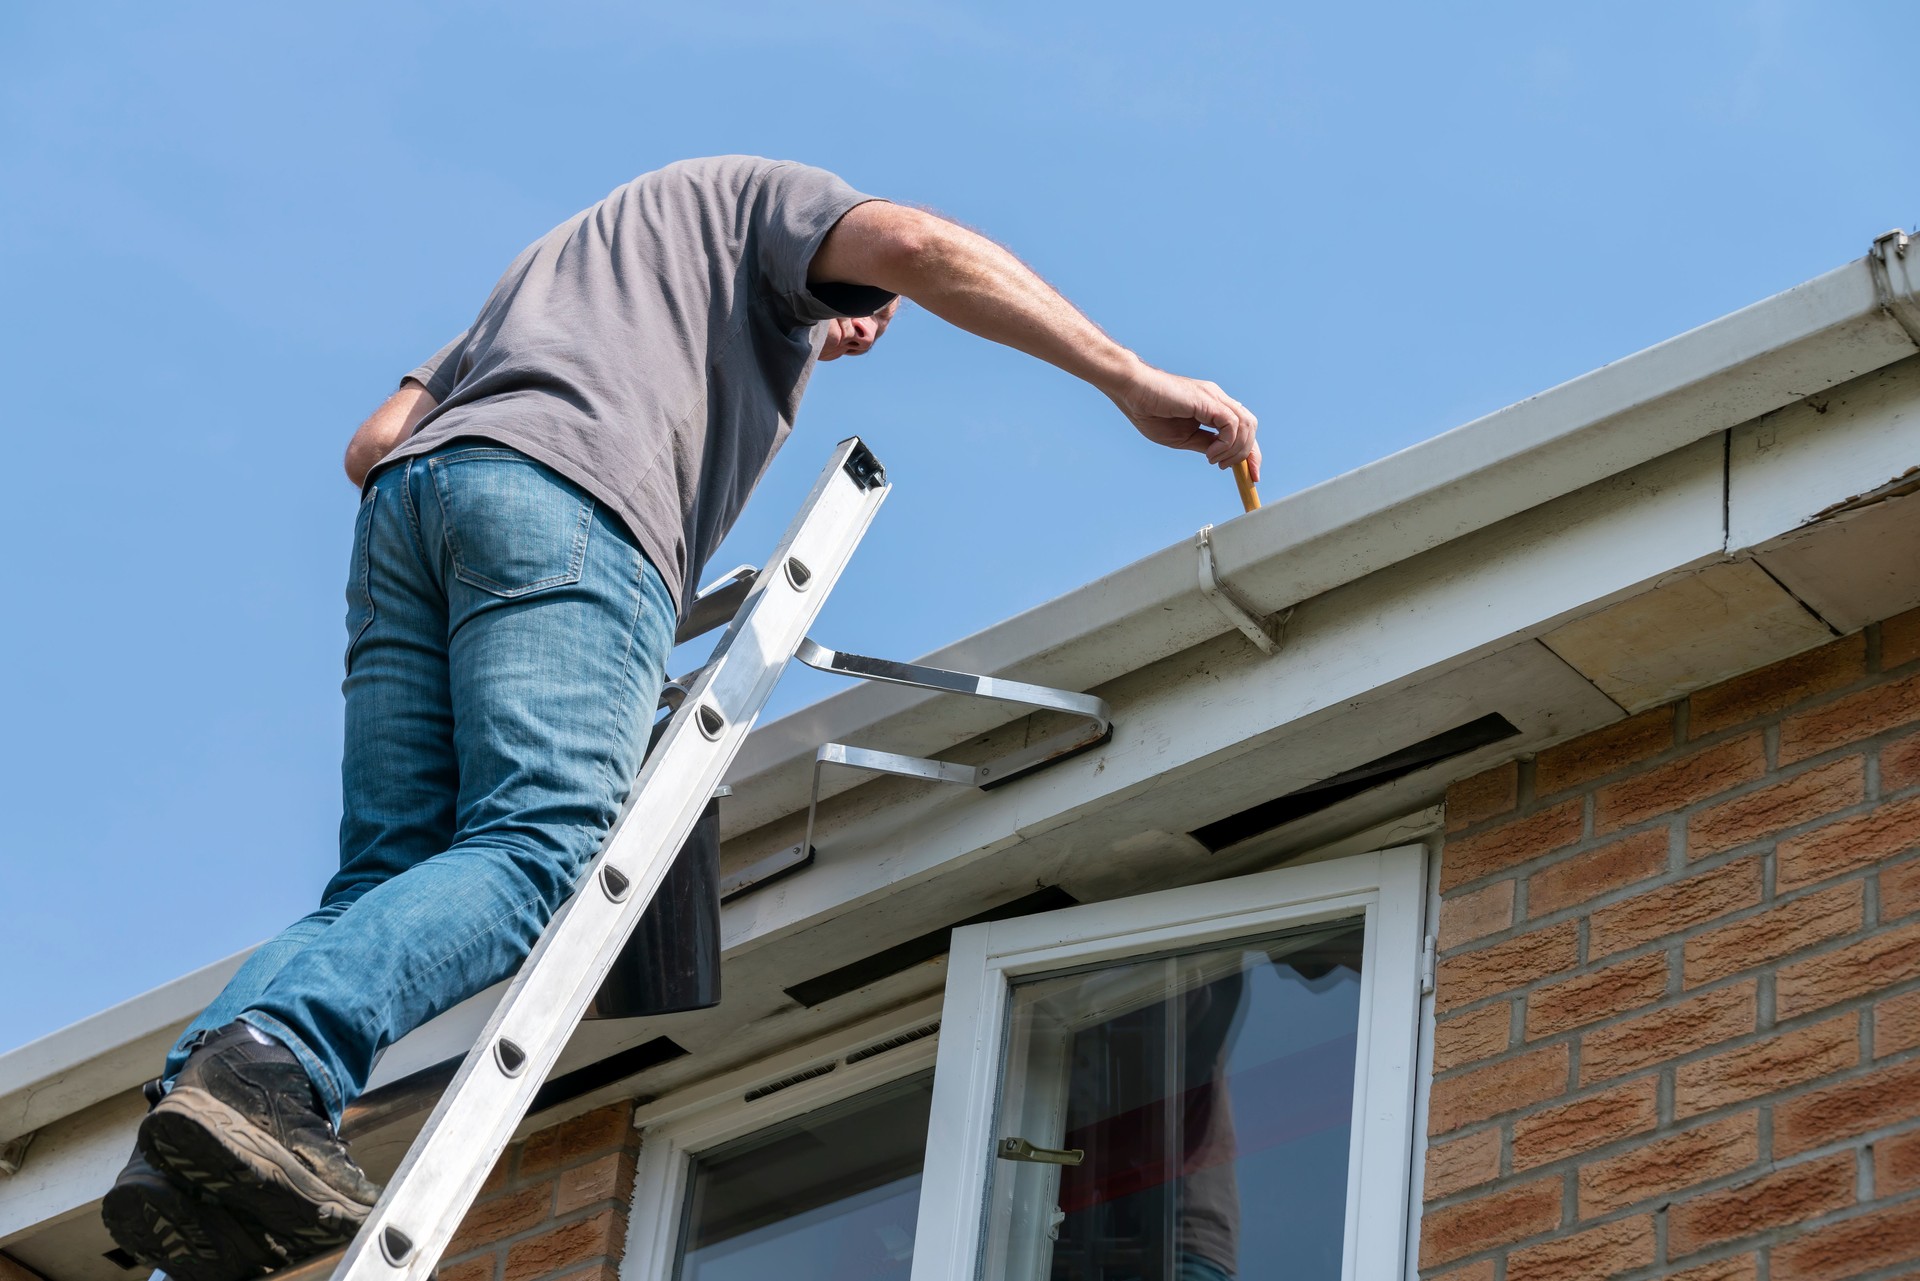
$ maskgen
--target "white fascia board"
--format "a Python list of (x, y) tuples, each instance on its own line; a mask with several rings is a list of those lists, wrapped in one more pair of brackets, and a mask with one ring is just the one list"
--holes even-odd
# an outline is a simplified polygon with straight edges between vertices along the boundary
[(153, 1077), (171, 1044), (236, 971), (251, 949), (211, 964), (0, 1056), (0, 1143), (25, 1134), (103, 1098), (128, 1090)]
[[(1222, 524), (1212, 535), (1218, 573), (1260, 611), (1272, 613), (1914, 353), (1916, 344), (1880, 303), (1866, 257), (1473, 422)], [(1227, 630), (1230, 624), (1199, 595), (1194, 546), (1185, 540), (917, 661), (1085, 691)], [(825, 741), (851, 741), (888, 750), (933, 754), (1012, 718), (1004, 706), (867, 683), (835, 695), (754, 731), (729, 774), (736, 792), (724, 815), (728, 835), (751, 830), (805, 807), (814, 750)], [(858, 785), (858, 776), (833, 778), (828, 792)], [(825, 641), (858, 647), (857, 638), (826, 637)]]

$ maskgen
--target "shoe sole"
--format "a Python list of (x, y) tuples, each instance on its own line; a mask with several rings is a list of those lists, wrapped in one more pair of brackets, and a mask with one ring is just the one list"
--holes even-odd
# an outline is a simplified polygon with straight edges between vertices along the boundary
[(143, 1121), (137, 1143), (150, 1161), (170, 1175), (257, 1221), (297, 1257), (350, 1242), (373, 1207), (340, 1195), (264, 1129), (202, 1089), (176, 1087)]
[(247, 1281), (279, 1263), (243, 1226), (219, 1208), (207, 1204), (162, 1179), (118, 1184), (102, 1200), (102, 1219), (115, 1242), (142, 1263), (159, 1269), (179, 1281)]

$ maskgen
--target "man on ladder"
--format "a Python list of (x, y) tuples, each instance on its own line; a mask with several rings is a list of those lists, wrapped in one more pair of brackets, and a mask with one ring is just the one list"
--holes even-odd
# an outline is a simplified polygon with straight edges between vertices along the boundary
[(532, 244), (508, 268), (469, 329), (414, 371), (352, 438), (346, 471), (362, 489), (349, 580), (341, 865), (315, 911), (257, 949), (167, 1057), (164, 1089), (102, 1211), (111, 1234), (131, 1255), (185, 1281), (240, 1281), (349, 1241), (379, 1196), (336, 1134), (342, 1111), (364, 1088), (378, 1052), (421, 1023), (515, 972), (600, 845), (639, 770), (676, 623), (697, 577), (788, 432), (814, 362), (868, 353), (905, 296), (954, 325), (1048, 361), (1102, 390), (1147, 439), (1259, 475), (1254, 416), (1215, 385), (1169, 374), (1135, 358), (1000, 246), (938, 217), (863, 195), (822, 169), (748, 156), (681, 161), (634, 180)]

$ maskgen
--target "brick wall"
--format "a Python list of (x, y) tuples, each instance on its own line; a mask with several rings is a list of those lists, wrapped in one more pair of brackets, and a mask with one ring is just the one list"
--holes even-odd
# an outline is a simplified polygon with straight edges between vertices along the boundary
[(1914, 613), (1458, 784), (1449, 792), (1442, 867), (1435, 1053), (1420, 1260), (1423, 1275), (1457, 1281), (1507, 1281), (1618, 1276), (1713, 1281), (1920, 1277), (1920, 761), (1920, 613)]
[(583, 1281), (615, 1281), (624, 1241), (639, 1137), (631, 1124), (631, 1105), (623, 1102), (590, 1112), (535, 1134), (508, 1149), (489, 1176), (478, 1200), (444, 1254), (437, 1273), (438, 1281), (528, 1281), (565, 1276)]

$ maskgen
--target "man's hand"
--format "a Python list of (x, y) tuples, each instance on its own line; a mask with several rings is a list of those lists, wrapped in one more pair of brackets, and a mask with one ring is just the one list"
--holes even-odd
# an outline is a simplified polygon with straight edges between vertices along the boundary
[(1244, 460), (1257, 481), (1260, 454), (1255, 439), (1257, 419), (1214, 384), (1177, 376), (1149, 366), (1112, 339), (1008, 251), (981, 236), (935, 215), (878, 200), (856, 206), (829, 232), (810, 265), (809, 279), (875, 286), (907, 297), (954, 325), (1056, 365), (1106, 393), (1146, 438), (1169, 448), (1201, 452), (1223, 469)]
[(1250, 480), (1257, 483), (1260, 478), (1260, 452), (1255, 436), (1258, 426), (1256, 417), (1213, 382), (1190, 379), (1142, 364), (1134, 379), (1108, 394), (1144, 438), (1169, 448), (1203, 452), (1211, 463), (1224, 469), (1246, 461)]

